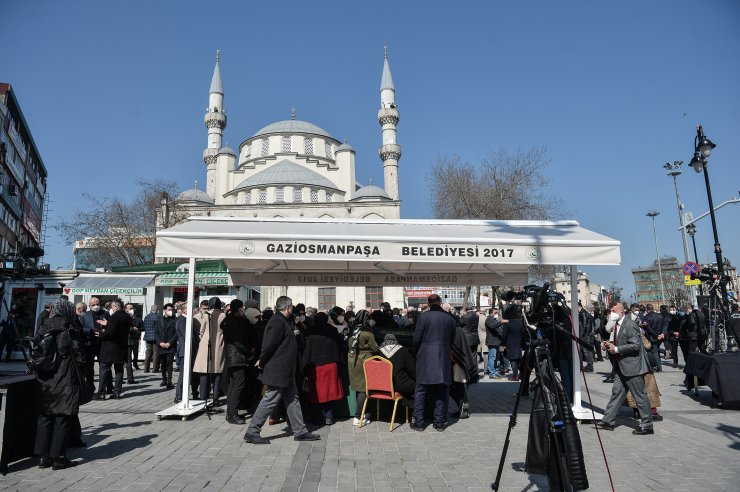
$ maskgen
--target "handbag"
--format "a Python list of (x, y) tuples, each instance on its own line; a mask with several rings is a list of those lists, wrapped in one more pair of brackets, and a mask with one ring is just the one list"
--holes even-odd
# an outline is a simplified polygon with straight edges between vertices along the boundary
[(85, 378), (83, 373), (76, 363), (72, 362), (73, 372), (73, 376), (76, 380), (78, 387), (79, 391), (78, 396), (78, 403), (80, 406), (92, 401), (92, 391)]
[(652, 345), (651, 343), (644, 334), (641, 334), (642, 343), (644, 347), (647, 351), (650, 351), (652, 347)]

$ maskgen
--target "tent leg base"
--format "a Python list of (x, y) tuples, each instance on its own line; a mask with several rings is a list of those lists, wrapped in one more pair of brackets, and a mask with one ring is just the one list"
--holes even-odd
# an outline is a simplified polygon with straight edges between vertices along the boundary
[(587, 408), (581, 407), (579, 406), (572, 409), (575, 419), (579, 421), (589, 421), (600, 420), (603, 418), (603, 414), (600, 413)]
[(164, 417), (181, 417), (184, 422), (190, 416), (205, 411), (206, 406), (206, 402), (202, 400), (191, 400), (188, 406), (186, 407), (181, 404), (177, 404), (163, 410), (155, 414), (158, 420), (160, 420)]

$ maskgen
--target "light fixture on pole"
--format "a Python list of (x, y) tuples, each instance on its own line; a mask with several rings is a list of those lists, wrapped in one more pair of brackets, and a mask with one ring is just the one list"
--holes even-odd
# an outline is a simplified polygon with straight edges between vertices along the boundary
[[(696, 227), (694, 223), (690, 223), (686, 228), (686, 232), (691, 236), (693, 246), (695, 262), (699, 265), (699, 262), (696, 245), (695, 239)], [(703, 292), (703, 286), (699, 283), (699, 291), (700, 295), (704, 295)]]
[(660, 260), (658, 243), (655, 224), (655, 217), (661, 213), (653, 210), (646, 213), (646, 215), (652, 218), (654, 237), (656, 252), (656, 263), (657, 263), (660, 281), (661, 291), (662, 298), (660, 304), (665, 304), (666, 300), (665, 290), (664, 286), (662, 270), (662, 266)]
[[(687, 236), (684, 219), (683, 204), (680, 199), (677, 182), (677, 178), (681, 173), (681, 167), (684, 161), (673, 161), (673, 163), (668, 162), (663, 167), (667, 170), (667, 174), (673, 178), (678, 210), (684, 253), (684, 258), (685, 262), (691, 261), (689, 252)], [(696, 292), (693, 286), (690, 289), (692, 302), (696, 306)]]

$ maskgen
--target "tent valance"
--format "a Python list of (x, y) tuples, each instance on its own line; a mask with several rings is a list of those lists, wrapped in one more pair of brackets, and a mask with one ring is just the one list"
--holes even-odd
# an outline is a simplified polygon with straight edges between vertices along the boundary
[(144, 288), (149, 287), (154, 277), (153, 275), (136, 275), (82, 274), (64, 287), (64, 294), (86, 294), (109, 295), (142, 295), (144, 292)]
[[(195, 281), (197, 285), (214, 286), (227, 286), (232, 285), (228, 272), (196, 272)], [(155, 286), (187, 286), (188, 282), (188, 273), (184, 272), (178, 272), (176, 273), (166, 273), (158, 275), (155, 280)]]

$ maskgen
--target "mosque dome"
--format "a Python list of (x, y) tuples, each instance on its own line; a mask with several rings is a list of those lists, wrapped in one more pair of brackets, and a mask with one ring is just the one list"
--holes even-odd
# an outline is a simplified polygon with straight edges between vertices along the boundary
[(353, 151), (354, 153), (354, 148), (349, 144), (345, 142), (345, 143), (342, 144), (338, 146), (335, 152), (348, 151)]
[(176, 200), (181, 202), (185, 201), (198, 202), (210, 204), (214, 204), (214, 199), (208, 195), (205, 191), (194, 188), (195, 189), (186, 190), (182, 192), (177, 196)]
[(333, 138), (327, 131), (311, 123), (299, 120), (290, 119), (269, 124), (258, 131), (250, 138), (271, 134), (281, 134), (285, 133), (292, 134), (312, 134), (326, 137)]
[(234, 150), (230, 147), (229, 146), (225, 146), (225, 147), (220, 148), (218, 152), (220, 154), (228, 154), (236, 156), (236, 154)]
[(327, 178), (316, 172), (303, 166), (287, 160), (283, 160), (261, 171), (241, 182), (235, 189), (248, 189), (258, 187), (283, 186), (294, 186), (299, 185), (310, 186), (334, 190), (338, 190), (337, 186)]
[(362, 200), (364, 199), (369, 200), (374, 199), (387, 200), (391, 200), (388, 194), (381, 188), (375, 185), (370, 184), (355, 191), (354, 195), (351, 201)]

